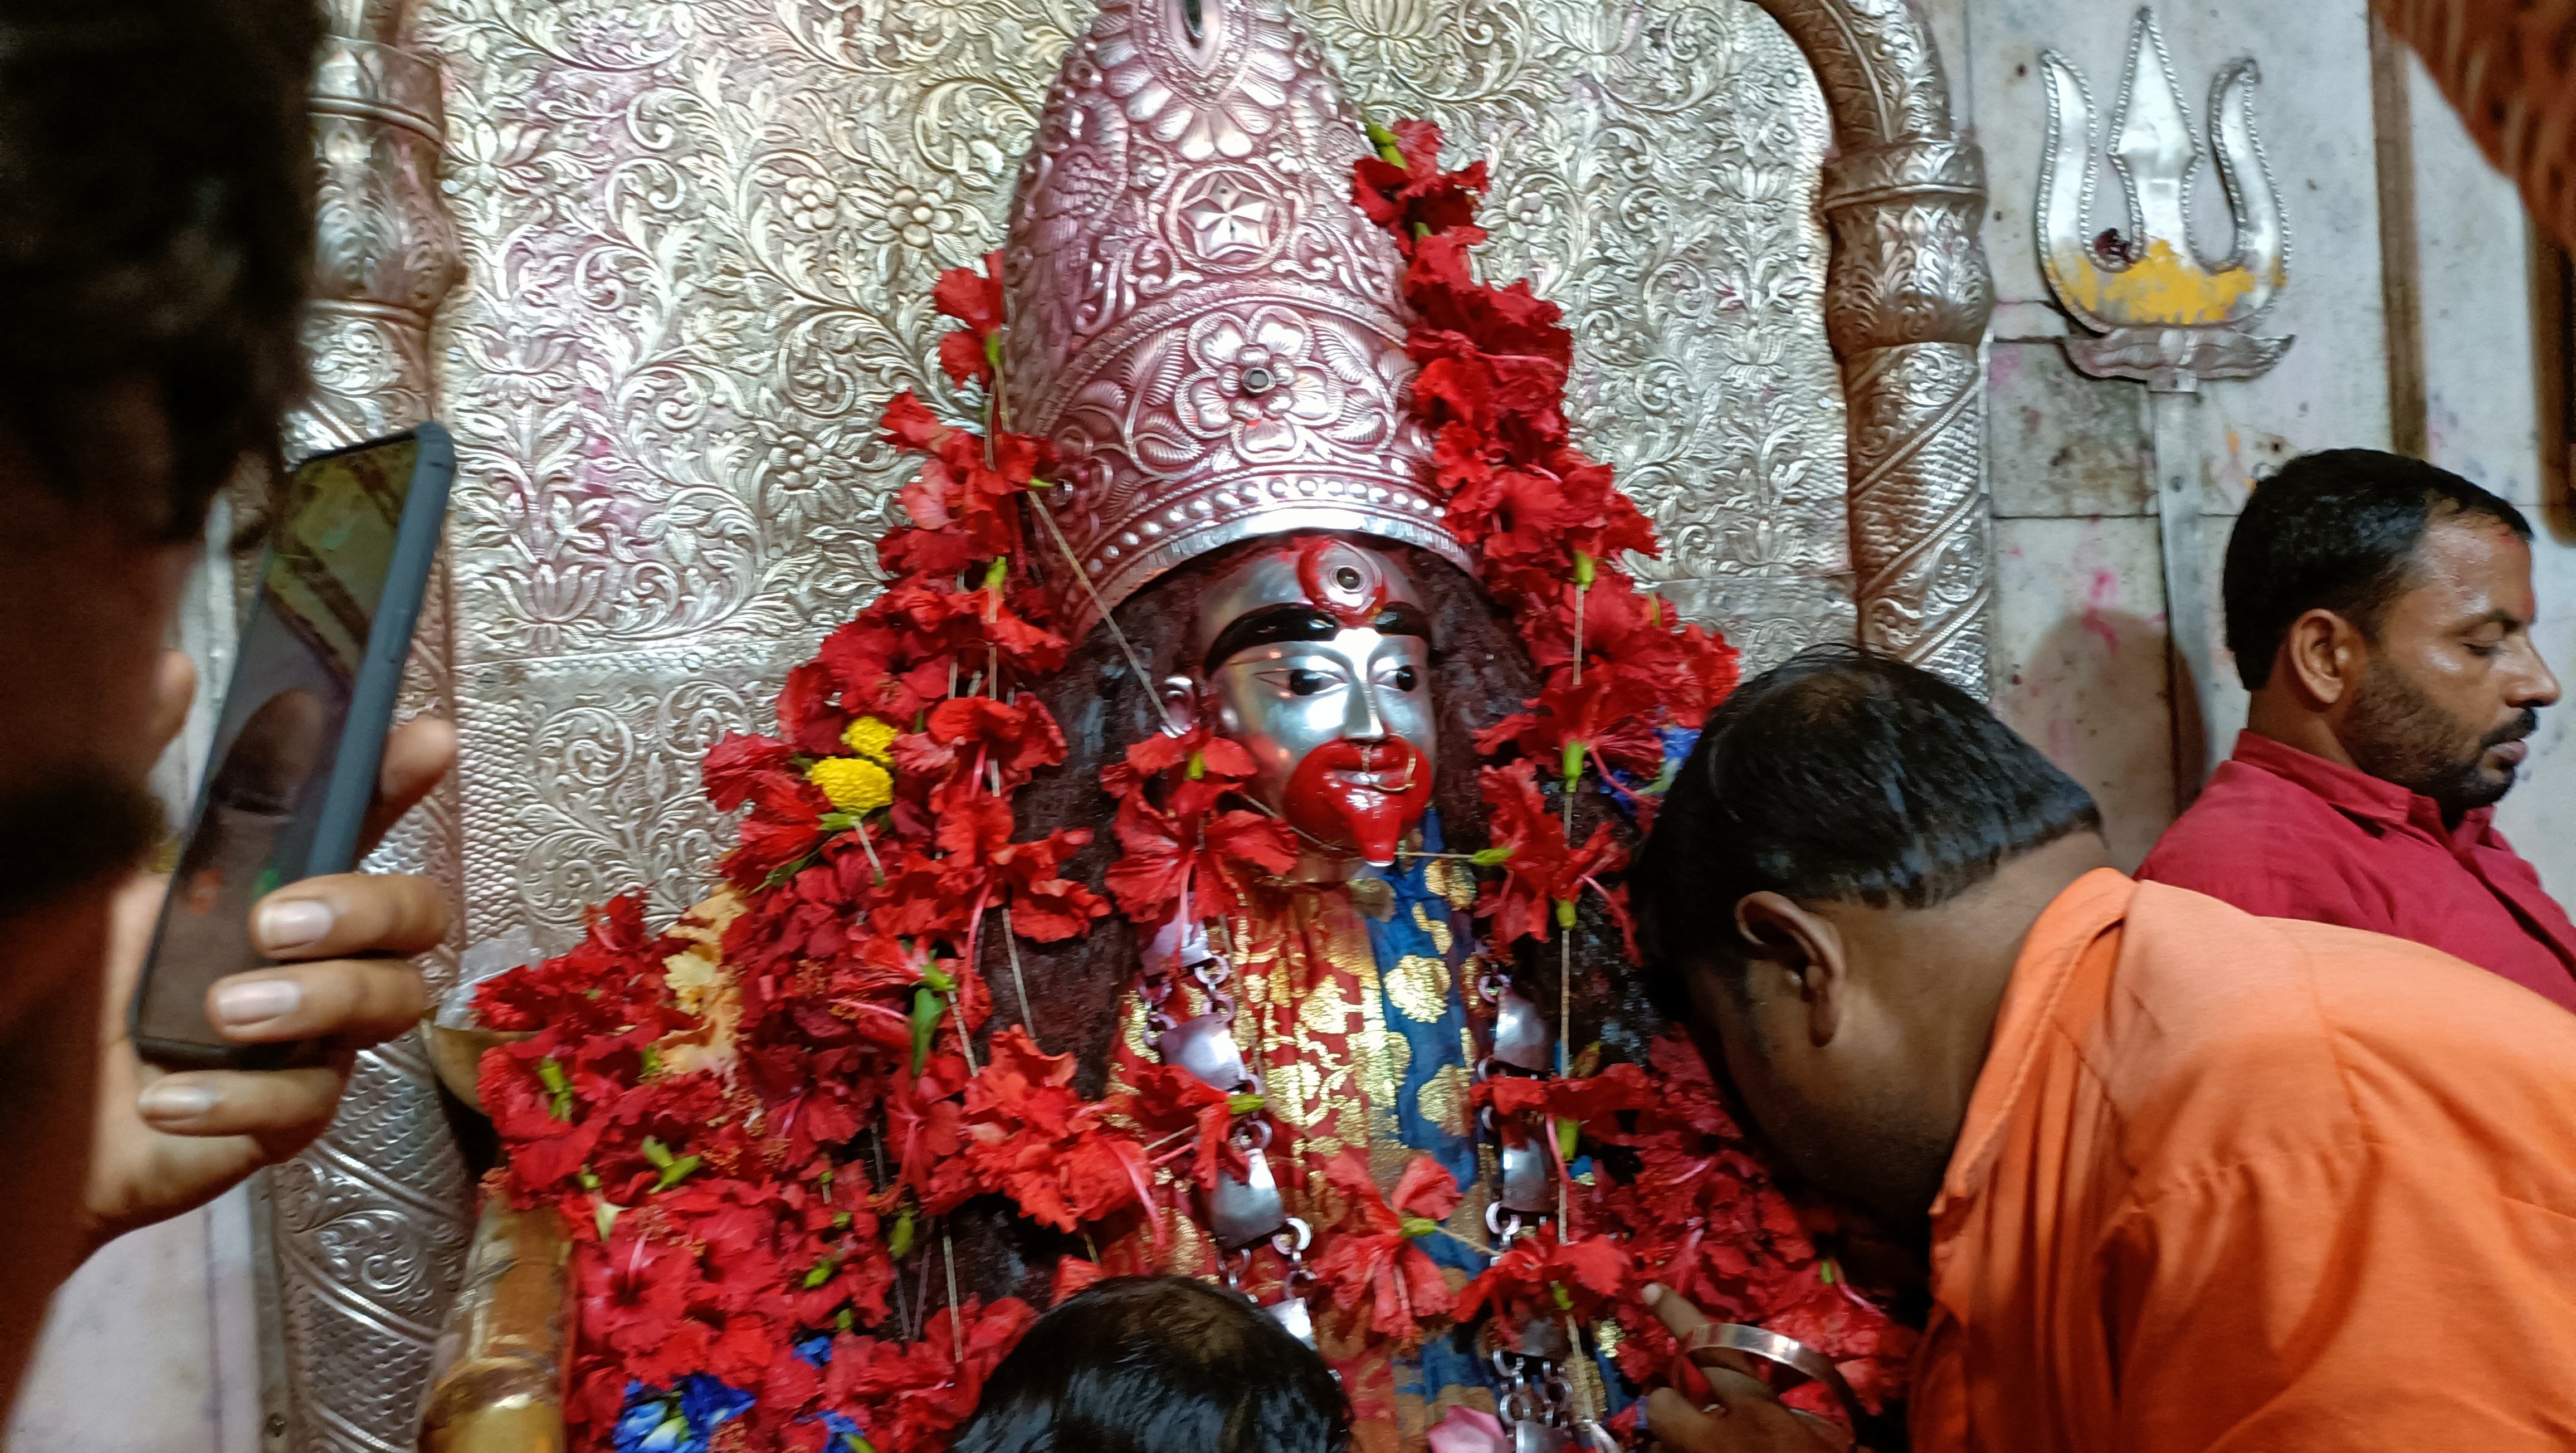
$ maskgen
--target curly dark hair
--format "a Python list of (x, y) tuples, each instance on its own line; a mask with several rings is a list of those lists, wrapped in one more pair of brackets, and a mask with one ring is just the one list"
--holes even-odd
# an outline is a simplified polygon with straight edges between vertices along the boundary
[[(307, 384), (299, 334), (311, 263), (314, 176), (306, 98), (322, 24), (314, 0), (0, 0), (0, 425), (29, 456), (45, 486), (68, 498), (113, 507), (173, 537), (198, 530), (209, 500), (249, 458), (275, 465), (281, 417)], [(129, 474), (101, 469), (93, 421), (102, 391), (142, 385), (166, 415), (169, 445), (166, 493), (136, 498)]]

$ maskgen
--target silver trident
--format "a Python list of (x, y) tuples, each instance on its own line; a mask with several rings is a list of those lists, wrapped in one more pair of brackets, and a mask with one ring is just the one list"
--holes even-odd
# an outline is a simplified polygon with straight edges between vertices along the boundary
[(2260, 74), (2252, 58), (2236, 60), (2220, 72), (2210, 98), (2217, 163), (2235, 226), (2235, 250), (2217, 266), (2202, 261), (2189, 236), (2189, 177), (2201, 154), (2152, 11), (2140, 9), (2132, 25), (2126, 76), (2108, 144), (2127, 197), (2127, 225), (2093, 232), (2086, 218), (2095, 180), (2094, 107), (2079, 71), (2053, 49), (2040, 57), (2049, 105), (2050, 150), (2042, 159), (2037, 216), (2042, 268), (2062, 308), (2097, 337), (2069, 337), (2066, 349), (2076, 368), (2094, 377), (2139, 379), (2157, 392), (2193, 392), (2201, 378), (2256, 377), (2280, 357), (2292, 340), (2254, 337), (2243, 328), (2268, 305), (2286, 281), (2287, 239), (2282, 209), (2254, 130), (2253, 95)]
[(2127, 195), (2126, 225), (2093, 230), (2087, 218), (2096, 172), (2093, 104), (2078, 70), (2053, 49), (2040, 57), (2049, 106), (2049, 150), (2041, 161), (2036, 228), (2044, 272), (2060, 305), (2081, 328), (2062, 340), (2071, 364), (2089, 377), (2141, 381), (2150, 390), (2175, 724), (2176, 812), (2191, 801), (2212, 766), (2216, 656), (2201, 536), (2204, 499), (2199, 431), (2192, 413), (2201, 380), (2258, 377), (2283, 356), (2293, 339), (2258, 337), (2247, 328), (2285, 286), (2288, 245), (2283, 209), (2255, 133), (2253, 103), (2259, 72), (2252, 58), (2240, 59), (2221, 70), (2211, 92), (2212, 139), (2235, 230), (2233, 252), (2215, 266), (2201, 258), (2189, 236), (2190, 176), (2201, 155), (2153, 12), (2140, 8), (2131, 26), (2127, 70), (2107, 144)]

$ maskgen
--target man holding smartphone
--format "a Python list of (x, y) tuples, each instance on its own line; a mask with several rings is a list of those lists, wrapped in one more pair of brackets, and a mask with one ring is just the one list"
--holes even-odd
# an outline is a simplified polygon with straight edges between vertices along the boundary
[[(281, 965), (219, 981), (206, 1005), (211, 1021), (242, 1043), (318, 1040), (330, 1049), (322, 1065), (274, 1071), (165, 1074), (141, 1065), (125, 1038), (125, 1002), (148, 944), (162, 886), (134, 871), (159, 822), (144, 777), (183, 716), (194, 673), (162, 647), (214, 493), (248, 465), (275, 467), (279, 423), (306, 383), (298, 335), (313, 231), (306, 93), (319, 30), (311, 0), (0, 0), (0, 520), (0, 906), (0, 938), (11, 964), (0, 999), (0, 1101), (13, 1169), (0, 1220), (0, 1386), (15, 1391), (53, 1291), (92, 1249), (123, 1231), (190, 1209), (310, 1142), (329, 1121), (357, 1049), (404, 1032), (425, 1012), (424, 986), (402, 956), (441, 939), (447, 913), (434, 886), (417, 878), (340, 875), (280, 887), (252, 907), (253, 937)], [(387, 745), (369, 841), (431, 788), (453, 760), (453, 733), (441, 722), (409, 725)]]

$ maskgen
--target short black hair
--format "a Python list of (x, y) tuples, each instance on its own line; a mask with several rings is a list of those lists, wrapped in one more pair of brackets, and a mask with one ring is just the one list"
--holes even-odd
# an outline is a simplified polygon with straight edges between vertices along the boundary
[(2309, 609), (2326, 609), (2350, 621), (2366, 636), (2375, 636), (2385, 609), (2410, 586), (2415, 552), (2436, 517), (2493, 519), (2527, 542), (2532, 528), (2515, 506), (2464, 478), (2421, 460), (2370, 449), (2336, 449), (2299, 456), (2257, 485), (2231, 533), (2226, 552), (2222, 588), (2227, 643), (2247, 690), (2264, 688), (2291, 625)]
[(1985, 882), (2003, 862), (2074, 834), (2101, 830), (2100, 813), (2088, 793), (1966, 692), (1926, 671), (1862, 647), (1826, 646), (1810, 649), (1738, 687), (1711, 716), (1658, 812), (1635, 876), (1657, 997), (1666, 1013), (1680, 1019), (1687, 1007), (1677, 971), (1698, 964), (1733, 975), (1744, 963), (1733, 915), (1744, 897), (1767, 890), (1797, 901), (1859, 900), (1877, 907), (1929, 908)]
[(1187, 1277), (1116, 1277), (1096, 1283), (1044, 1314), (996, 1368), (952, 1453), (1343, 1453), (1350, 1437), (1348, 1401), (1323, 1360), (1240, 1294)]
[[(300, 331), (312, 267), (314, 171), (308, 94), (322, 25), (315, 0), (0, 0), (0, 422), (28, 452), (43, 484), (62, 497), (117, 506), (173, 535), (194, 534), (210, 499), (249, 457), (275, 464), (283, 413), (306, 388)], [(130, 479), (92, 466), (100, 442), (84, 436), (94, 390), (130, 381), (146, 384), (168, 417), (171, 451), (168, 496), (150, 501), (113, 493)]]

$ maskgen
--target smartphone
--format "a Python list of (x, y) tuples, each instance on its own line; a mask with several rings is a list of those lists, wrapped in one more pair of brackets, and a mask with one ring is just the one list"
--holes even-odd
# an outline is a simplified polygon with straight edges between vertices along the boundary
[(260, 898), (280, 885), (353, 868), (397, 694), (447, 508), (454, 467), (453, 441), (439, 424), (425, 423), (405, 433), (309, 458), (293, 470), (243, 627), (200, 791), (130, 1013), (131, 1037), (142, 1058), (172, 1068), (271, 1068), (294, 1061), (296, 1044), (235, 1044), (214, 1027), (207, 1014), (208, 990), (218, 979), (273, 963), (253, 945), (249, 913)]

